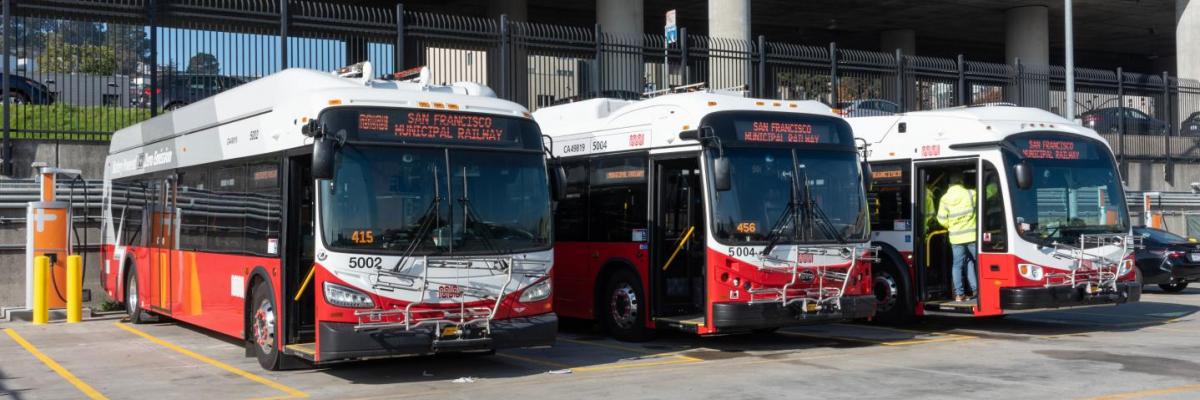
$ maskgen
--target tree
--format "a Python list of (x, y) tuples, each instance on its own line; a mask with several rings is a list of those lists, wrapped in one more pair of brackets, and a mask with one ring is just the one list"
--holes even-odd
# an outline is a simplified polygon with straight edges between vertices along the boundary
[(112, 47), (104, 45), (88, 44), (74, 44), (66, 42), (61, 34), (51, 33), (46, 36), (45, 48), (37, 57), (37, 63), (42, 72), (60, 72), (65, 73), (74, 72), (101, 75), (110, 75), (115, 73), (117, 68), (116, 55)]
[(220, 64), (216, 57), (210, 53), (200, 52), (192, 56), (189, 60), (187, 68), (187, 73), (192, 74), (210, 74), (208, 75), (218, 74), (220, 69)]

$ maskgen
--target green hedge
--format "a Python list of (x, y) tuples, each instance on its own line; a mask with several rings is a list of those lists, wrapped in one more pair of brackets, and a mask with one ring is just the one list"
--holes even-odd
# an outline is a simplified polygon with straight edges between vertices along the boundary
[(149, 108), (138, 108), (99, 106), (74, 106), (59, 104), (52, 105), (12, 105), (10, 115), (11, 137), (17, 139), (68, 140), (94, 141), (101, 140), (109, 140), (112, 132), (150, 118)]

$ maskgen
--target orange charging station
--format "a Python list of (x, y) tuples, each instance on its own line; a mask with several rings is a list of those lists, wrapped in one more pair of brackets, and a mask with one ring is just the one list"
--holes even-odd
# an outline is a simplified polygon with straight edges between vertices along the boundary
[[(45, 298), (44, 305), (49, 308), (66, 308), (70, 290), (67, 288), (78, 290), (80, 282), (68, 285), (68, 256), (72, 255), (71, 234), (73, 225), (71, 203), (57, 200), (55, 190), (58, 177), (77, 177), (81, 174), (80, 170), (55, 168), (37, 165), (33, 167), (38, 168), (39, 178), (40, 200), (28, 203), (26, 220), (27, 224), (26, 269), (26, 306), (32, 308), (39, 303), (36, 294), (43, 293)], [(43, 256), (49, 259), (48, 270), (41, 272), (41, 279), (34, 279), (38, 275), (36, 258)], [(40, 288), (34, 282), (45, 286)]]

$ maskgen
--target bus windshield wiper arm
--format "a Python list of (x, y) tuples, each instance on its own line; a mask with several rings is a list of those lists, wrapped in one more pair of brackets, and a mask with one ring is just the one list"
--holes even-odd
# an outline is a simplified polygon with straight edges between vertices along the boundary
[(846, 240), (833, 224), (821, 207), (812, 197), (812, 191), (807, 174), (807, 167), (797, 167), (798, 170), (803, 172), (804, 206), (805, 213), (809, 222), (817, 222), (819, 228), (824, 232), (827, 237), (831, 237), (841, 244), (845, 244)]
[(800, 208), (800, 203), (799, 198), (800, 192), (798, 179), (795, 168), (795, 152), (793, 149), (792, 153), (793, 169), (790, 181), (790, 199), (788, 204), (782, 215), (772, 227), (768, 235), (768, 244), (764, 249), (762, 255), (768, 255), (783, 237), (781, 233), (783, 226), (789, 219), (792, 220), (792, 233), (791, 237), (794, 242), (798, 243), (801, 239), (799, 230), (800, 218), (799, 212)]
[(434, 165), (432, 173), (434, 180), (434, 196), (429, 206), (419, 219), (420, 223), (416, 232), (410, 239), (411, 241), (404, 251), (395, 265), (392, 269), (393, 272), (398, 272), (403, 265), (405, 260), (413, 255), (420, 246), (424, 239), (440, 226), (440, 218), (439, 214), (441, 201), (440, 190), (437, 167)]
[(465, 237), (466, 230), (470, 228), (473, 221), (482, 232), (475, 232), (475, 236), (478, 237), (488, 251), (493, 254), (499, 253), (491, 238), (491, 229), (494, 225), (485, 222), (474, 210), (471, 206), (468, 191), (467, 168), (464, 166), (462, 170), (462, 187), (463, 193), (459, 200), (463, 210), (463, 232)]

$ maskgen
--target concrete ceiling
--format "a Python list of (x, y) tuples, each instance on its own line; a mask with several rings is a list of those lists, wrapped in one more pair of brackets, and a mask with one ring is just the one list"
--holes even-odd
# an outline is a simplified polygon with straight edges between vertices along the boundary
[[(975, 59), (1003, 62), (1005, 31), (1004, 10), (1021, 6), (1040, 5), (1049, 7), (1052, 60), (1062, 59), (1058, 51), (1063, 41), (1061, 0), (752, 0), (753, 34), (767, 36), (768, 40), (821, 44), (836, 41), (846, 48), (878, 49), (879, 32), (891, 29), (912, 29), (916, 31), (918, 55), (947, 56), (962, 53)], [(1091, 62), (1101, 67), (1122, 65), (1135, 68), (1157, 66), (1156, 59), (1172, 57), (1174, 53), (1175, 19), (1175, 0), (1074, 0), (1076, 44), (1081, 62)], [(545, 0), (528, 0), (530, 20), (537, 22), (588, 26), (595, 22), (595, 1)], [(679, 23), (695, 33), (704, 33), (707, 23), (707, 0), (645, 0), (646, 27), (647, 31), (659, 31), (665, 9), (679, 9)], [(445, 13), (483, 15), (487, 11), (486, 0), (414, 0), (403, 2), (407, 8)], [(358, 3), (394, 4), (386, 1), (367, 0)]]

